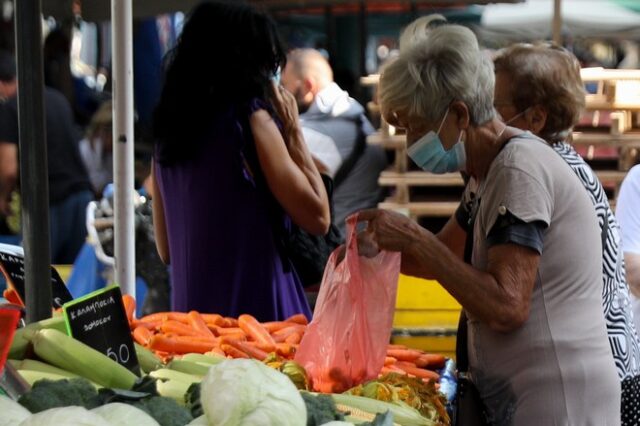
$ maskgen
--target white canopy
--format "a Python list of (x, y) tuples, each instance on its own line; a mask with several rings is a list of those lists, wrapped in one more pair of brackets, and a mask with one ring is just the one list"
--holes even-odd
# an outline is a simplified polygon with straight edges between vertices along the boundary
[[(625, 8), (609, 0), (562, 0), (561, 4), (563, 28), (576, 37), (614, 37), (636, 39), (640, 39), (640, 14)], [(528, 0), (524, 3), (512, 4), (493, 4), (485, 7), (481, 19), (481, 33), (508, 39), (531, 40), (551, 38), (554, 5), (553, 0)]]

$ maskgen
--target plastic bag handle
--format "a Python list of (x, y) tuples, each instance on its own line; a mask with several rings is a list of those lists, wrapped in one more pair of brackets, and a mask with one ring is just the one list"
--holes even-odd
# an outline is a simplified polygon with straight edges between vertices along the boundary
[(345, 257), (348, 256), (351, 252), (357, 257), (359, 256), (358, 241), (357, 236), (358, 212), (346, 218), (346, 229), (347, 233), (346, 238), (346, 244), (347, 248)]

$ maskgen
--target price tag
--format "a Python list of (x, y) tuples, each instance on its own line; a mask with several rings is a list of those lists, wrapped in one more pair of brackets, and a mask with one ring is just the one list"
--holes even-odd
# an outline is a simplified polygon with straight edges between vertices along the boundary
[(0, 309), (0, 373), (2, 373), (18, 322), (20, 318), (20, 311), (13, 309)]
[[(15, 290), (23, 306), (25, 305), (24, 257), (16, 253), (9, 253), (0, 251), (0, 269), (6, 280), (8, 285)], [(51, 267), (52, 303), (54, 309), (62, 308), (63, 304), (73, 299), (62, 279), (55, 268)]]
[(122, 295), (119, 286), (110, 286), (64, 304), (63, 311), (68, 332), (71, 336), (106, 355), (130, 370), (136, 375), (140, 374), (139, 365), (124, 306), (122, 302)]

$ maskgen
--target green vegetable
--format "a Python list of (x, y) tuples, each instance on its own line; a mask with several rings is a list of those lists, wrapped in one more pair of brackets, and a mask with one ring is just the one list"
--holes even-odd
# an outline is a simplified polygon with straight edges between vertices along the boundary
[(200, 382), (202, 378), (194, 375), (181, 372), (165, 368), (163, 369), (158, 369), (148, 374), (155, 379), (173, 380), (186, 383), (188, 386), (192, 383), (196, 383)]
[(24, 359), (29, 345), (36, 331), (43, 329), (55, 329), (66, 334), (66, 325), (62, 316), (57, 316), (51, 318), (32, 323), (22, 328), (16, 330), (9, 352), (8, 357), (15, 360)]
[(207, 355), (194, 353), (193, 353), (183, 355), (180, 359), (185, 361), (194, 362), (201, 364), (212, 365), (218, 364), (228, 359), (222, 356)]
[(212, 366), (202, 382), (201, 389), (201, 400), (205, 414), (210, 424), (218, 426), (252, 426), (256, 425), (267, 426), (304, 426), (307, 418), (305, 404), (299, 392), (287, 376), (255, 360), (243, 359), (234, 359)]
[(29, 411), (18, 403), (6, 396), (0, 396), (0, 426), (11, 426), (16, 425), (31, 415)]
[(294, 361), (285, 361), (279, 366), (278, 371), (286, 375), (293, 382), (297, 389), (304, 390), (309, 390), (309, 384), (307, 374), (304, 368), (299, 364)]
[(99, 385), (124, 389), (131, 389), (138, 377), (130, 371), (107, 356), (71, 337), (56, 330), (44, 329), (36, 332), (32, 340), (36, 354), (42, 359), (55, 366), (79, 375), (88, 379)]
[(339, 406), (352, 407), (372, 414), (383, 413), (389, 411), (393, 414), (394, 422), (402, 426), (436, 426), (438, 422), (428, 419), (421, 415), (418, 411), (402, 402), (392, 403), (385, 402), (363, 397), (344, 394), (330, 394), (334, 401)]
[(28, 370), (36, 372), (40, 372), (58, 375), (63, 377), (61, 378), (76, 378), (80, 376), (65, 370), (55, 367), (49, 364), (34, 360), (30, 359), (25, 359), (21, 361), (13, 361), (12, 364), (17, 370)]
[(113, 426), (126, 426), (130, 425), (143, 426), (159, 426), (158, 422), (153, 419), (149, 414), (137, 408), (127, 404), (121, 403), (111, 403), (92, 409), (91, 411), (109, 422)]
[(197, 376), (202, 377), (206, 375), (211, 365), (203, 365), (198, 363), (185, 360), (181, 359), (175, 359), (170, 362), (168, 366), (171, 370), (182, 372), (188, 374)]
[(337, 420), (344, 420), (344, 416), (338, 411), (333, 400), (330, 396), (321, 394), (314, 395), (306, 392), (302, 392), (301, 395), (305, 403), (307, 411), (307, 426), (320, 426), (325, 424), (325, 423)]
[(144, 411), (152, 417), (162, 426), (183, 426), (189, 423), (193, 418), (187, 409), (181, 406), (175, 401), (169, 398), (155, 396), (130, 404)]
[(36, 413), (53, 408), (71, 406), (81, 406), (89, 409), (94, 408), (98, 405), (98, 394), (95, 388), (90, 382), (85, 379), (79, 378), (52, 381), (50, 380), (40, 380), (34, 383), (30, 391), (20, 397), (18, 402), (32, 413)]
[(148, 373), (162, 367), (162, 362), (155, 354), (144, 347), (134, 342), (137, 357), (141, 368), (144, 373)]
[(58, 426), (62, 425), (67, 426), (111, 426), (110, 423), (98, 415), (93, 413), (82, 407), (73, 406), (49, 409), (30, 416), (21, 423), (20, 426)]
[(22, 378), (31, 386), (35, 383), (42, 380), (59, 381), (74, 378), (73, 376), (63, 375), (53, 373), (41, 372), (43, 371), (23, 370), (16, 370)]
[(206, 417), (207, 416), (202, 415), (196, 418), (190, 423), (186, 426), (209, 426), (209, 423)]

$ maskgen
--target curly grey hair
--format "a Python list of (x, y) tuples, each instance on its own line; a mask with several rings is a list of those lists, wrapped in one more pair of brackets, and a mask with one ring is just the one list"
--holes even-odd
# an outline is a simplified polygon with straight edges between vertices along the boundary
[(476, 38), (472, 31), (465, 27), (452, 24), (439, 26), (428, 31), (428, 36), (408, 37), (403, 38), (404, 44), (399, 55), (382, 70), (379, 86), (379, 99), (383, 117), (389, 122), (393, 123), (397, 113), (402, 112), (408, 116), (434, 122), (441, 119), (451, 102), (458, 100), (464, 102), (468, 107), (472, 124), (480, 125), (492, 119), (495, 113), (493, 103), (495, 79), (493, 63), (480, 49)]

